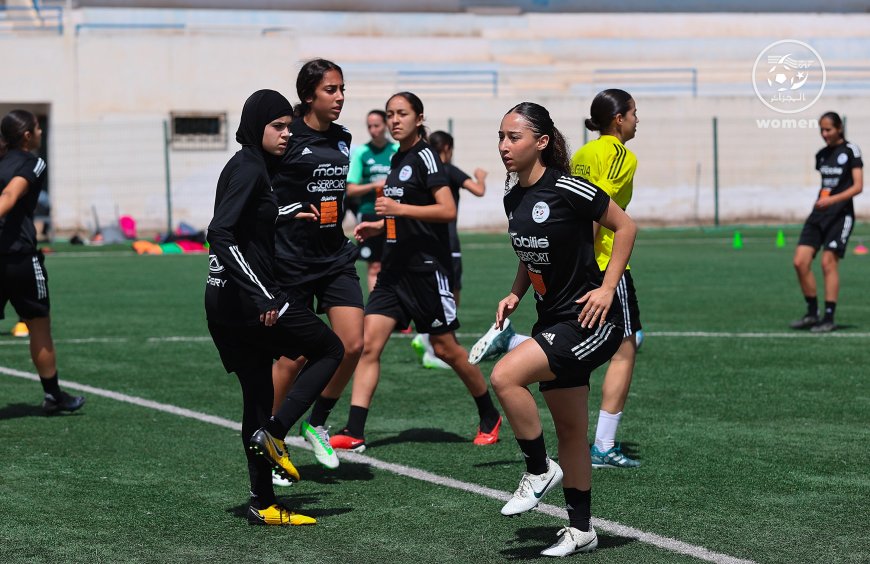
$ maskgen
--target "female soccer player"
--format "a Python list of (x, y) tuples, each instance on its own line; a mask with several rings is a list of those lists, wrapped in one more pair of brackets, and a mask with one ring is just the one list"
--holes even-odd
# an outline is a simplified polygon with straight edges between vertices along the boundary
[[(356, 148), (351, 152), (349, 170), (347, 180), (347, 198), (356, 197), (360, 199), (358, 222), (367, 221), (378, 221), (374, 210), (377, 189), (383, 188), (385, 179), (390, 169), (390, 160), (398, 149), (398, 145), (387, 138), (386, 113), (382, 110), (374, 109), (367, 114), (366, 124), (371, 140), (364, 145)], [(360, 257), (368, 263), (367, 276), (367, 284), (369, 292), (373, 289), (381, 266), (381, 258), (383, 247), (383, 236), (376, 236), (360, 244)]]
[[(336, 468), (340, 463), (331, 446), (325, 424), (328, 416), (353, 373), (363, 347), (363, 297), (355, 265), (358, 249), (344, 234), (342, 227), (351, 138), (347, 129), (334, 123), (340, 115), (344, 102), (344, 83), (341, 68), (331, 61), (316, 59), (305, 63), (298, 74), (296, 87), (300, 102), (293, 111), (296, 117), (290, 127), (291, 138), (274, 181), (274, 186), (282, 213), (312, 207), (318, 215), (318, 221), (289, 221), (279, 224), (276, 234), (277, 279), (282, 288), (304, 305), (319, 313), (325, 312), (333, 329), (344, 345), (345, 357), (335, 375), (316, 402), (308, 420), (301, 423), (300, 433), (311, 445), (317, 461), (327, 468)], [(276, 363), (273, 374), (276, 392), (281, 396), (300, 369), (304, 360), (281, 359)]]
[[(570, 524), (559, 531), (560, 539), (541, 554), (553, 557), (594, 550), (598, 538), (591, 524), (591, 462), (587, 439), (589, 378), (591, 371), (611, 358), (623, 341), (622, 312), (619, 302), (612, 299), (629, 260), (636, 232), (635, 224), (607, 194), (590, 183), (570, 176), (566, 143), (544, 107), (526, 101), (512, 108), (503, 118), (499, 132), (499, 151), (509, 175), (504, 201), (511, 243), (520, 261), (510, 294), (499, 302), (495, 315), (498, 327), (515, 310), (530, 285), (534, 288), (538, 317), (530, 338), (499, 361), (491, 376), (492, 385), (504, 409), (526, 461), (526, 470), (514, 495), (500, 511), (505, 515), (515, 515), (534, 508), (546, 492), (562, 481)], [(536, 403), (527, 386), (538, 382), (556, 426), (559, 457), (564, 469), (548, 458)], [(615, 232), (611, 259), (603, 278), (594, 258), (593, 221)]]
[[(448, 179), (448, 185), (454, 198), (458, 212), (461, 190), (465, 189), (477, 197), (482, 197), (485, 193), (485, 181), (487, 172), (479, 168), (474, 169), (474, 180), (460, 169), (452, 164), (452, 159), (454, 148), (454, 139), (449, 133), (442, 131), (436, 131), (429, 135), (428, 141), (431, 147), (439, 156)], [(460, 303), (460, 292), (462, 285), (462, 269), (461, 250), (456, 220), (449, 222), (448, 227), (453, 275), (453, 293), (457, 308)], [(418, 334), (412, 341), (412, 346), (418, 354), (422, 365), (427, 368), (439, 368), (450, 369), (448, 365), (436, 357), (427, 334)]]
[[(626, 209), (632, 197), (634, 176), (637, 166), (637, 158), (624, 145), (635, 137), (638, 122), (636, 103), (629, 93), (619, 89), (608, 89), (597, 94), (591, 105), (589, 118), (584, 121), (588, 130), (601, 132), (599, 138), (585, 145), (572, 156), (572, 174), (590, 181), (607, 193), (620, 208)], [(610, 362), (602, 384), (602, 398), (594, 443), (591, 449), (592, 466), (600, 468), (615, 468), (636, 467), (641, 463), (626, 456), (615, 441), (616, 434), (630, 387), (637, 350), (637, 333), (641, 328), (639, 309), (630, 267), (628, 267), (618, 285), (616, 294), (623, 312), (624, 340)], [(614, 232), (595, 223), (596, 234), (594, 243), (596, 263), (603, 272), (611, 259)]]
[[(241, 384), (243, 399), (242, 439), (247, 454), (251, 497), (247, 520), (253, 524), (284, 525), (315, 524), (315, 519), (293, 513), (276, 503), (269, 467), (286, 479), (299, 479), (299, 475), (288, 456), (283, 439), (288, 431), (307, 411), (339, 366), (344, 353), (341, 341), (313, 312), (280, 288), (274, 278), (275, 224), (300, 210), (288, 213), (279, 209), (270, 180), (288, 144), (292, 110), (288, 101), (276, 91), (260, 90), (249, 97), (244, 106), (236, 139), (243, 146), (224, 167), (217, 184), (213, 219), (208, 228), (210, 251), (205, 303), (209, 330), (227, 372), (235, 372)], [(304, 354), (308, 362), (274, 416), (270, 417), (273, 402), (272, 361), (279, 357), (295, 358)], [(314, 212), (302, 212), (305, 220), (317, 220)]]
[[(625, 147), (625, 143), (634, 138), (638, 121), (635, 102), (629, 93), (618, 89), (610, 89), (598, 93), (591, 104), (590, 115), (585, 124), (588, 129), (601, 132), (601, 136), (585, 145), (572, 156), (572, 175), (587, 180), (604, 190), (622, 209), (626, 209), (632, 197), (634, 176), (637, 166), (637, 160), (633, 153)], [(630, 269), (627, 269), (617, 288), (617, 293), (624, 315), (625, 339), (610, 363), (602, 385), (602, 400), (594, 443), (591, 448), (592, 466), (598, 468), (619, 468), (636, 467), (641, 464), (625, 455), (615, 440), (616, 434), (631, 384), (641, 326), (636, 293)], [(496, 356), (519, 345), (527, 337), (514, 334), (513, 328), (506, 324), (504, 328), (492, 327), (472, 349), (472, 355), (480, 354), (471, 360)], [(600, 269), (606, 269), (611, 256), (613, 233), (595, 223), (595, 258)]]
[(354, 232), (360, 241), (385, 231), (386, 236), (381, 271), (366, 307), (364, 349), (354, 379), (350, 413), (347, 426), (332, 438), (332, 447), (360, 452), (365, 449), (364, 428), (369, 409), (380, 375), (380, 357), (393, 329), (406, 326), (412, 319), (418, 332), (428, 333), (437, 356), (453, 368), (475, 400), (481, 421), (473, 444), (486, 445), (497, 442), (501, 418), (493, 403), (481, 371), (467, 362), (467, 353), (457, 341), (454, 332), (459, 326), (451, 285), (450, 255), (447, 226), (456, 216), (456, 208), (442, 164), (425, 140), (423, 104), (417, 96), (409, 92), (400, 92), (389, 99), (386, 107), (387, 119), (393, 137), (399, 144), (399, 152), (393, 156), (392, 167), (383, 189), (383, 196), (376, 199), (375, 210), (384, 220), (359, 223)]
[[(826, 144), (815, 156), (816, 166), (822, 177), (821, 188), (811, 213), (804, 224), (794, 256), (793, 263), (801, 289), (807, 304), (807, 313), (801, 318), (791, 323), (791, 328), (823, 333), (835, 330), (834, 316), (839, 292), (839, 280), (838, 263), (845, 255), (847, 245), (854, 223), (853, 198), (863, 191), (863, 163), (860, 150), (855, 144), (845, 141), (842, 119), (836, 112), (827, 112), (819, 119), (820, 133)], [(824, 248), (821, 261), (825, 288), (825, 315), (819, 319), (816, 279), (811, 268), (813, 259), (820, 248)]]
[(60, 389), (56, 364), (56, 355), (51, 333), (50, 302), (43, 253), (37, 249), (34, 213), (40, 192), (44, 187), (46, 163), (32, 153), (41, 146), (42, 131), (35, 116), (26, 110), (14, 110), (0, 120), (0, 237), (0, 319), (4, 318), (5, 305), (9, 301), (29, 330), (30, 353), (44, 391), (43, 410), (46, 414), (76, 411), (84, 405), (85, 397), (72, 396)]

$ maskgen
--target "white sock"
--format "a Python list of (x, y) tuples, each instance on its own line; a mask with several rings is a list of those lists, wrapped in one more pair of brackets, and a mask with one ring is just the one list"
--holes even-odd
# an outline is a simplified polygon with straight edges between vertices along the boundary
[(516, 334), (511, 337), (508, 347), (508, 351), (514, 350), (516, 348), (523, 342), (531, 338), (530, 336)]
[(596, 432), (595, 445), (598, 450), (604, 453), (614, 447), (617, 429), (623, 412), (612, 414), (600, 409)]

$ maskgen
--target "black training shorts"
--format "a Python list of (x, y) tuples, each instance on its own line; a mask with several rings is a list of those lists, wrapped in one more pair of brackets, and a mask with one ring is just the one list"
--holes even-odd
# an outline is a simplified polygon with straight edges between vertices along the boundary
[(623, 327), (612, 322), (593, 328), (582, 328), (579, 321), (570, 320), (548, 325), (536, 324), (533, 330), (533, 338), (546, 354), (550, 369), (556, 376), (556, 380), (540, 382), (539, 387), (542, 392), (553, 389), (578, 387), (588, 385), (592, 371), (606, 362), (616, 353), (624, 338)]
[(850, 214), (840, 214), (832, 216), (819, 216), (811, 215), (804, 225), (797, 245), (812, 246), (817, 252), (820, 248), (837, 254), (840, 258), (844, 258), (849, 238), (854, 226), (854, 217)]
[(636, 291), (630, 271), (626, 270), (618, 283), (615, 295), (615, 299), (619, 301), (622, 311), (622, 317), (621, 322), (624, 328), (624, 337), (630, 337), (642, 329)]
[(0, 255), (0, 319), (4, 319), (4, 312), (6, 304), (10, 302), (20, 318), (25, 319), (43, 318), (49, 316), (50, 310), (50, 302), (48, 290), (48, 276), (44, 266), (44, 256), (40, 251), (31, 255)]
[(437, 335), (455, 331), (460, 325), (456, 313), (456, 306), (449, 278), (443, 271), (421, 272), (404, 270), (400, 271), (388, 271), (382, 270), (378, 275), (376, 286), (370, 295), (365, 311), (366, 315), (375, 314), (387, 316), (396, 320), (399, 327), (406, 328), (412, 320), (417, 332)]
[(225, 325), (212, 322), (207, 323), (209, 330), (227, 372), (233, 372), (259, 358), (266, 356), (275, 359), (283, 356), (292, 359), (302, 356), (317, 357), (322, 352), (335, 345), (338, 339), (332, 330), (316, 315), (310, 309), (291, 299), (286, 309), (275, 325), (268, 327), (262, 324), (242, 326)]
[[(309, 281), (298, 284), (292, 284), (292, 274), (281, 271), (281, 266), (286, 261), (277, 261), (276, 266), (277, 278), (282, 289), (288, 293), (293, 299), (320, 314), (325, 312), (328, 308), (340, 306), (364, 308), (364, 302), (359, 277), (353, 262), (348, 263), (345, 267), (340, 270)], [(315, 308), (315, 297), (317, 303)]]
[(452, 253), (453, 282), (453, 287), (454, 291), (460, 291), (462, 288), (462, 262), (461, 253)]

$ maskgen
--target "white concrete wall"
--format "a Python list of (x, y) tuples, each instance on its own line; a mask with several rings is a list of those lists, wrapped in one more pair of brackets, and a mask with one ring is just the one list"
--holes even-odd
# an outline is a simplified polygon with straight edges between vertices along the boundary
[[(750, 69), (759, 50), (776, 39), (793, 36), (825, 45), (835, 61), (870, 66), (870, 16), (748, 16), (622, 15), (618, 26), (606, 15), (532, 15), (520, 16), (339, 14), (262, 12), (186, 12), (171, 10), (76, 10), (68, 14), (65, 34), (0, 36), (16, 54), (3, 60), (4, 76), (16, 78), (0, 82), (0, 103), (50, 103), (50, 158), (53, 217), (58, 229), (92, 228), (91, 206), (96, 206), (102, 221), (112, 218), (116, 210), (134, 216), (146, 233), (166, 227), (163, 126), (171, 111), (228, 111), (230, 147), (227, 151), (171, 151), (173, 218), (204, 228), (211, 214), (214, 185), (221, 168), (235, 149), (232, 139), (243, 100), (257, 88), (275, 88), (294, 100), (294, 81), (301, 60), (326, 55), (346, 67), (347, 104), (341, 121), (364, 143), (364, 114), (402, 86), (394, 71), (404, 68), (497, 69), (502, 79), (498, 97), (482, 92), (456, 97), (421, 89), (430, 129), (446, 129), (450, 120), (457, 140), (456, 164), (470, 172), (477, 165), (491, 171), (486, 198), (464, 197), (459, 221), (464, 228), (501, 226), (500, 194), (503, 171), (496, 149), (496, 132), (502, 113), (525, 98), (545, 104), (575, 149), (582, 143), (582, 121), (594, 92), (605, 85), (591, 82), (589, 71), (606, 65), (695, 66), (700, 70), (701, 96), (636, 95), (641, 120), (637, 139), (628, 144), (640, 161), (631, 213), (641, 221), (660, 223), (707, 223), (713, 220), (712, 116), (720, 119), (720, 218), (726, 222), (761, 221), (799, 221), (808, 213), (818, 182), (811, 158), (822, 143), (815, 129), (759, 129), (755, 120), (787, 117), (768, 110), (753, 96)], [(839, 96), (849, 90), (833, 90), (805, 113), (788, 117), (812, 119), (831, 108), (847, 116), (851, 140), (870, 148), (870, 115), (866, 95)], [(77, 24), (108, 22), (184, 23), (184, 30), (76, 29)], [(705, 86), (724, 82), (733, 96), (705, 95)], [(870, 208), (858, 199), (859, 214)]]

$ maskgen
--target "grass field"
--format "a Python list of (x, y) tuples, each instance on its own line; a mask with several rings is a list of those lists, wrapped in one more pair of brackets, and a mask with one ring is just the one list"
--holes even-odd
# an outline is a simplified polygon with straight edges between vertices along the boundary
[[(34, 372), (25, 343), (8, 335), (15, 313), (7, 307), (0, 350), (0, 562), (496, 562), (537, 559), (564, 521), (542, 510), (509, 520), (498, 515), (502, 502), (484, 494), (513, 491), (524, 467), (508, 427), (497, 445), (483, 449), (470, 444), (477, 423), (474, 405), (453, 373), (419, 368), (407, 338), (394, 338), (386, 349), (382, 379), (367, 427), (368, 451), (331, 472), (319, 468), (308, 451), (291, 449), (304, 481), (278, 492), (289, 505), (320, 520), (314, 528), (252, 528), (246, 524), (247, 479), (239, 434), (232, 426), (240, 418), (241, 394), (235, 377), (224, 373), (206, 330), (202, 302), (207, 261), (205, 256), (138, 257), (127, 251), (62, 248), (47, 259), (61, 379), (221, 418), (210, 422), (90, 393), (86, 407), (74, 415), (46, 418), (39, 413), (40, 385), (15, 375)], [(572, 557), (583, 562), (689, 562), (698, 560), (673, 548), (720, 562), (869, 562), (870, 440), (870, 301), (866, 296), (870, 257), (849, 256), (841, 265), (842, 288), (838, 318), (844, 329), (824, 337), (790, 330), (787, 324), (805, 308), (790, 263), (797, 227), (786, 228), (787, 248), (777, 248), (775, 228), (742, 228), (744, 249), (732, 249), (733, 230), (649, 230), (641, 233), (632, 262), (646, 336), (619, 436), (628, 452), (643, 461), (637, 470), (596, 470), (593, 475), (593, 516), (610, 522), (596, 553)], [(495, 304), (509, 289), (516, 263), (503, 235), (464, 236), (465, 284), (460, 311), (462, 341), (468, 347), (492, 320)], [(530, 327), (534, 311), (530, 297), (513, 318), (518, 328)], [(594, 374), (589, 412), (594, 426), (602, 371)], [(329, 422), (337, 428), (345, 423), (348, 399), (343, 397)], [(548, 446), (555, 451), (553, 427), (543, 409)], [(870, 241), (870, 226), (862, 225), (852, 239)], [(638, 539), (639, 531), (665, 539), (657, 545)], [(562, 494), (556, 489), (545, 501), (561, 508)], [(621, 534), (615, 523), (636, 529)], [(435, 484), (423, 472), (446, 479)]]

